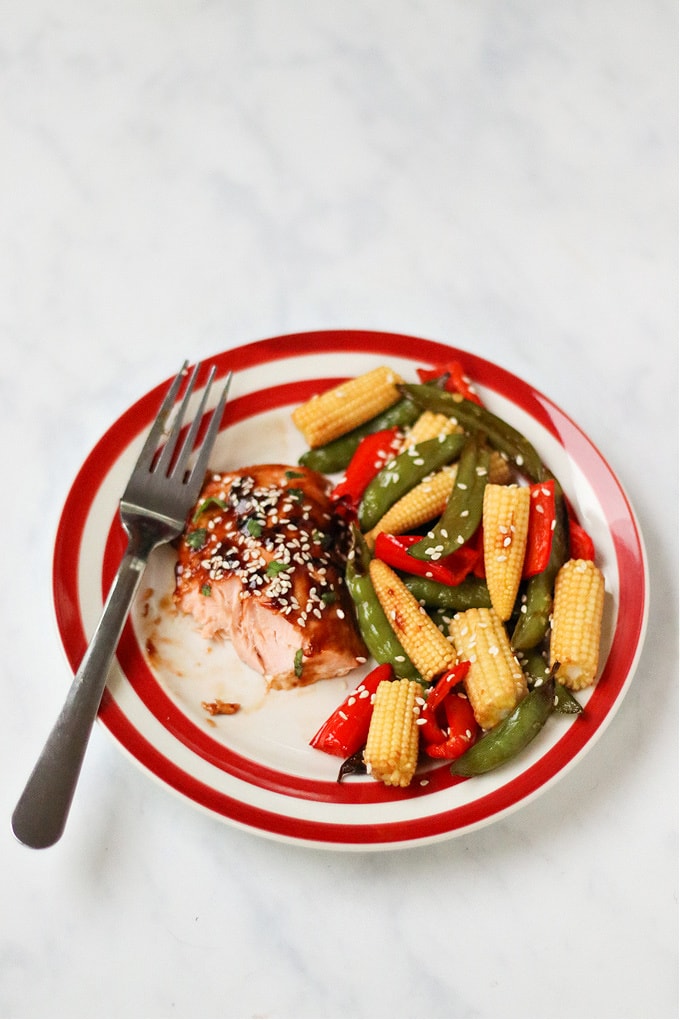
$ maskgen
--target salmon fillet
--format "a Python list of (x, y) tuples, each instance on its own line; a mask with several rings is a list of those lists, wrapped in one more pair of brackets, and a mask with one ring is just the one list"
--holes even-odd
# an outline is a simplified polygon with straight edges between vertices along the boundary
[(330, 484), (322, 475), (307, 468), (275, 464), (250, 466), (235, 472), (209, 474), (179, 544), (174, 598), (179, 610), (192, 615), (204, 637), (230, 639), (240, 659), (263, 675), (272, 688), (295, 687), (342, 675), (365, 662), (368, 654), (356, 627), (352, 604), (344, 580), (347, 539), (346, 525), (334, 512), (329, 496)]

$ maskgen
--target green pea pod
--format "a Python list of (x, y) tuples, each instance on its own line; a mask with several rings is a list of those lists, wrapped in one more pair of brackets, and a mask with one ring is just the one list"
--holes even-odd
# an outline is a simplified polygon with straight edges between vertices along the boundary
[(415, 598), (427, 607), (462, 611), (472, 608), (491, 608), (491, 602), (487, 586), (484, 580), (471, 577), (467, 578), (458, 585), (452, 586), (414, 575), (405, 575), (402, 579)]
[(488, 478), (488, 451), (484, 448), (481, 435), (467, 437), (461, 453), (453, 489), (447, 505), (438, 523), (428, 532), (426, 537), (411, 547), (410, 555), (422, 560), (431, 559), (433, 548), (437, 551), (437, 558), (446, 556), (458, 549), (474, 535), (482, 519), (483, 497)]
[(555, 579), (560, 568), (568, 557), (569, 550), (568, 521), (566, 508), (561, 488), (556, 481), (555, 486), (555, 504), (556, 520), (549, 563), (544, 571), (529, 579), (526, 586), (524, 601), (511, 640), (512, 647), (517, 651), (526, 651), (534, 648), (542, 642), (547, 634), (552, 610)]
[[(551, 670), (543, 654), (537, 649), (532, 649), (521, 655), (519, 660), (528, 682), (530, 688), (544, 683), (551, 677)], [(583, 707), (569, 689), (559, 682), (554, 681), (555, 690), (554, 701), (554, 708), (557, 713), (574, 715), (583, 713)]]
[(394, 427), (409, 427), (421, 413), (419, 406), (404, 398), (367, 422), (334, 440), (322, 446), (308, 450), (299, 459), (299, 463), (309, 468), (325, 474), (332, 474), (342, 471), (347, 467), (362, 438), (370, 433)]
[(420, 676), (391, 627), (376, 595), (368, 571), (368, 565), (370, 554), (363, 538), (354, 527), (353, 532), (353, 547), (346, 567), (345, 580), (354, 604), (358, 627), (367, 648), (377, 663), (391, 663), (396, 676), (420, 680)]
[(399, 388), (407, 397), (422, 408), (445, 414), (455, 419), (469, 432), (483, 431), (493, 447), (507, 455), (522, 473), (535, 482), (542, 481), (549, 476), (535, 448), (521, 433), (504, 420), (487, 409), (456, 394), (423, 384), (402, 384)]
[(463, 433), (452, 433), (447, 435), (427, 440), (412, 447), (391, 460), (385, 466), (368, 485), (364, 493), (358, 512), (358, 516), (362, 531), (366, 532), (372, 529), (393, 504), (433, 471), (437, 470), (457, 459), (467, 439)]
[(530, 688), (544, 683), (550, 678), (551, 670), (542, 652), (538, 649), (531, 649), (518, 655), (518, 660), (527, 679)]
[(509, 716), (487, 732), (473, 745), (451, 764), (452, 775), (469, 777), (489, 772), (505, 764), (527, 747), (540, 731), (554, 709), (554, 682), (551, 680), (534, 688), (519, 703)]
[(562, 684), (556, 681), (555, 684), (555, 711), (561, 714), (578, 715), (583, 713), (583, 707), (571, 691)]

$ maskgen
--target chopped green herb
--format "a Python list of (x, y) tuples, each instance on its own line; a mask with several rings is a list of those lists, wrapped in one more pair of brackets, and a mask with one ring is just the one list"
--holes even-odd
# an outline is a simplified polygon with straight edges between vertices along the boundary
[(227, 505), (225, 501), (217, 497), (210, 497), (199, 505), (194, 514), (192, 521), (195, 523), (202, 514), (213, 505), (225, 510)]
[(288, 496), (298, 502), (301, 502), (304, 498), (304, 493), (302, 489), (295, 487), (289, 487), (286, 491)]
[(296, 651), (294, 659), (294, 669), (296, 677), (301, 677), (303, 668), (303, 651), (301, 648)]
[(304, 474), (293, 470), (285, 470), (285, 477), (289, 479), (304, 478), (305, 476)]
[(277, 576), (280, 572), (293, 570), (293, 566), (294, 565), (275, 560), (271, 560), (267, 567), (267, 576), (272, 577)]
[(261, 536), (262, 532), (262, 523), (258, 519), (251, 517), (246, 521), (246, 529), (251, 536), (256, 538)]
[(206, 583), (201, 588), (201, 594), (207, 597), (211, 596), (212, 592), (211, 585)]
[(197, 551), (201, 549), (205, 546), (207, 539), (207, 529), (203, 528), (196, 529), (188, 533), (185, 540), (187, 545), (192, 549)]
[(331, 605), (337, 601), (337, 595), (335, 591), (330, 590), (322, 593), (321, 598), (322, 602), (326, 605)]

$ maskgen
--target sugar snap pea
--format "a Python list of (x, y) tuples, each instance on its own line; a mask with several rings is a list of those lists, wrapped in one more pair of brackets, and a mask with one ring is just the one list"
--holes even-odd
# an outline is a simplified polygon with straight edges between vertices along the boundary
[(399, 388), (407, 397), (422, 408), (445, 414), (455, 419), (469, 432), (483, 430), (492, 446), (509, 457), (522, 473), (532, 481), (536, 482), (545, 480), (549, 475), (533, 445), (517, 430), (485, 407), (468, 400), (457, 394), (423, 384), (401, 384)]
[(453, 762), (450, 768), (453, 775), (468, 777), (483, 774), (504, 765), (522, 751), (537, 736), (554, 709), (554, 681), (550, 679), (543, 684), (534, 687), (519, 703), (509, 716), (487, 732), (459, 758)]
[(359, 522), (364, 533), (374, 527), (390, 507), (430, 473), (441, 468), (457, 459), (466, 441), (465, 433), (452, 433), (422, 442), (391, 459), (368, 485), (364, 493), (358, 512)]
[(491, 608), (491, 602), (488, 589), (485, 581), (474, 577), (468, 577), (458, 585), (452, 586), (414, 575), (405, 575), (402, 579), (415, 598), (427, 607), (462, 611), (472, 608)]
[[(532, 649), (521, 655), (519, 660), (526, 677), (531, 688), (544, 683), (550, 678), (551, 670), (543, 654), (537, 649)], [(574, 715), (583, 713), (583, 707), (570, 690), (558, 681), (554, 681), (555, 690), (554, 699), (554, 708), (557, 713)]]
[(555, 694), (554, 703), (556, 712), (561, 714), (576, 715), (584, 713), (583, 707), (571, 691), (562, 684), (556, 681), (555, 684)]
[(475, 434), (466, 439), (460, 455), (454, 486), (446, 508), (437, 523), (422, 540), (411, 547), (410, 555), (423, 560), (445, 557), (456, 550), (472, 537), (481, 522), (484, 490), (488, 479), (488, 452), (485, 448), (481, 434)]
[(412, 679), (420, 679), (419, 674), (391, 627), (374, 591), (368, 570), (370, 555), (365, 541), (356, 528), (352, 528), (352, 546), (346, 567), (345, 578), (348, 590), (353, 600), (358, 627), (367, 648), (377, 663), (391, 663), (396, 676)]
[(322, 446), (308, 450), (299, 457), (299, 463), (309, 468), (325, 474), (331, 474), (345, 470), (362, 438), (367, 434), (396, 426), (406, 427), (414, 423), (421, 412), (420, 407), (404, 397), (385, 411), (340, 437)]

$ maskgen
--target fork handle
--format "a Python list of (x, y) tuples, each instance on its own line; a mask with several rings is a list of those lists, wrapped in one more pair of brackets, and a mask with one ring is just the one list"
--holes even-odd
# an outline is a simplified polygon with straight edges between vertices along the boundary
[(138, 589), (150, 550), (132, 537), (116, 574), (95, 631), (72, 683), (63, 706), (12, 815), (12, 829), (18, 840), (29, 847), (44, 848), (55, 844), (63, 833), (91, 732), (105, 687), (110, 666), (131, 605)]

